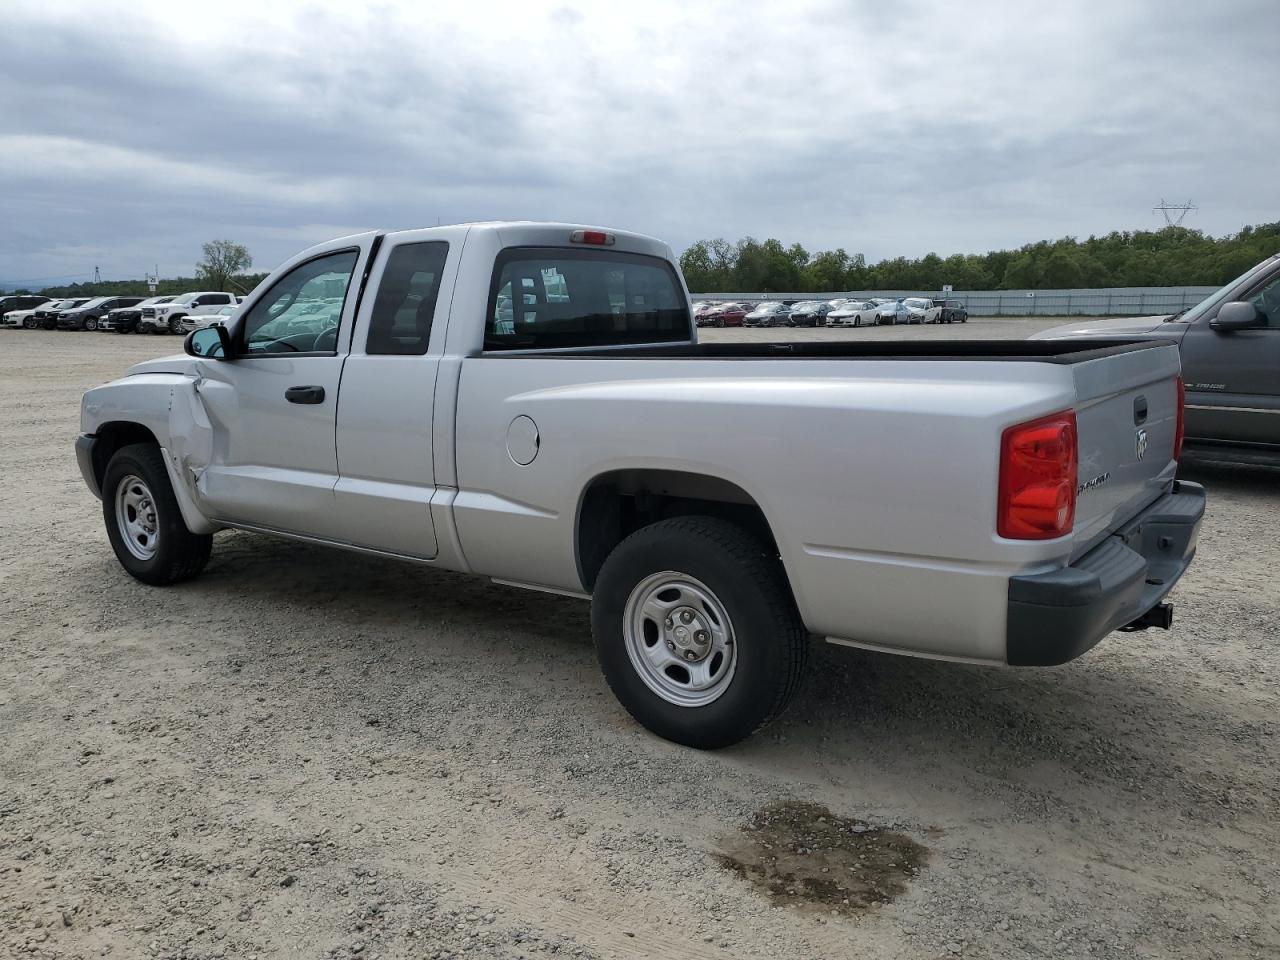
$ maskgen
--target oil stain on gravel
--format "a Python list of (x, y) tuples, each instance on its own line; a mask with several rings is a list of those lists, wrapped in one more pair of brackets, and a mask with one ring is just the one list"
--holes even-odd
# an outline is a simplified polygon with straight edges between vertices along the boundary
[(712, 854), (720, 864), (766, 891), (776, 904), (855, 914), (899, 896), (928, 859), (928, 849), (905, 835), (872, 827), (864, 822), (834, 815), (823, 805), (786, 800), (760, 809), (736, 835), (720, 839), (721, 852)]

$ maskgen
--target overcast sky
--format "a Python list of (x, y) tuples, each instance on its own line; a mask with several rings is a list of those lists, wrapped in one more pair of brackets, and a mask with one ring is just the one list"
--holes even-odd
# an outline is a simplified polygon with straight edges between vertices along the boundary
[(0, 18), (0, 280), (71, 282), (101, 267), (104, 277), (138, 277), (158, 263), (162, 275), (191, 275), (203, 240), (226, 237), (246, 244), (263, 270), (313, 242), (360, 230), (492, 218), (557, 219), (640, 230), (667, 239), (678, 251), (697, 238), (755, 236), (882, 257), (985, 251), (1046, 238), (1158, 226), (1155, 202), (1194, 199), (1201, 208), (1185, 222), (1217, 235), (1280, 218), (1280, 4), (1275, 0), (1032, 3), (985, 0), (751, 3), (740, 1), (353, 3), (221, 0), (215, 3), (6, 0)]

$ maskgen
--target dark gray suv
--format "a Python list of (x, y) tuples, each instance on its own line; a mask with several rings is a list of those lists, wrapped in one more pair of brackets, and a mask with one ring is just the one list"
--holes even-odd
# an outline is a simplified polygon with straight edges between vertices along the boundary
[(1121, 318), (1059, 327), (1038, 333), (1032, 338), (1051, 339), (1087, 337), (1168, 338), (1179, 342), (1186, 395), (1186, 456), (1207, 460), (1280, 464), (1280, 254), (1272, 256), (1186, 311), (1167, 317)]

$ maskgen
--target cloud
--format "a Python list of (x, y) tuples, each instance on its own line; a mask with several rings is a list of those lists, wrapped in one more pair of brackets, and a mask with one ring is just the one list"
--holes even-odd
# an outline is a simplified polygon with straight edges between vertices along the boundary
[(991, 0), (963, 4), (850, 2), (606, 4), (472, 1), (466, 5), (224, 2), (209, 7), (142, 1), (20, 3), (6, 18), (6, 56), (0, 69), (0, 279), (92, 273), (136, 277), (157, 261), (163, 274), (190, 273), (202, 240), (223, 236), (247, 243), (263, 269), (336, 232), (496, 217), (545, 218), (609, 224), (661, 235), (678, 248), (700, 237), (753, 235), (881, 257), (982, 250), (1050, 237), (1156, 226), (1150, 207), (1161, 197), (1195, 197), (1202, 209), (1191, 224), (1218, 233), (1280, 217), (1280, 187), (1272, 172), (1280, 141), (1271, 102), (1280, 67), (1270, 48), (1277, 19), (1271, 0), (1199, 5), (1091, 2), (1050, 7)]

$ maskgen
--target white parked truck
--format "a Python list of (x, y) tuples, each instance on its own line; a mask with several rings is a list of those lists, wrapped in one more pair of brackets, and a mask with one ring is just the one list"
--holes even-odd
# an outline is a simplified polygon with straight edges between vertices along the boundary
[(208, 291), (182, 294), (165, 302), (143, 307), (136, 329), (138, 333), (182, 333), (182, 319), (190, 315), (215, 312), (225, 305), (234, 305), (237, 301), (235, 295), (223, 292)]
[(698, 343), (685, 287), (668, 245), (636, 234), (563, 224), (489, 223), (350, 236), (309, 249), (281, 266), (247, 298), (231, 323), (191, 332), (184, 354), (134, 365), (123, 378), (85, 393), (77, 455), (86, 484), (101, 498), (108, 537), (123, 568), (146, 584), (169, 585), (200, 573), (219, 529), (240, 528), (482, 575), (503, 583), (591, 599), (595, 647), (609, 684), (634, 717), (657, 734), (694, 747), (720, 747), (745, 737), (782, 710), (799, 683), (812, 635), (873, 650), (996, 665), (1053, 665), (1075, 658), (1117, 627), (1168, 626), (1166, 595), (1192, 559), (1204, 504), (1203, 488), (1174, 480), (1182, 426), (1177, 346), (1160, 342), (1099, 341)]

